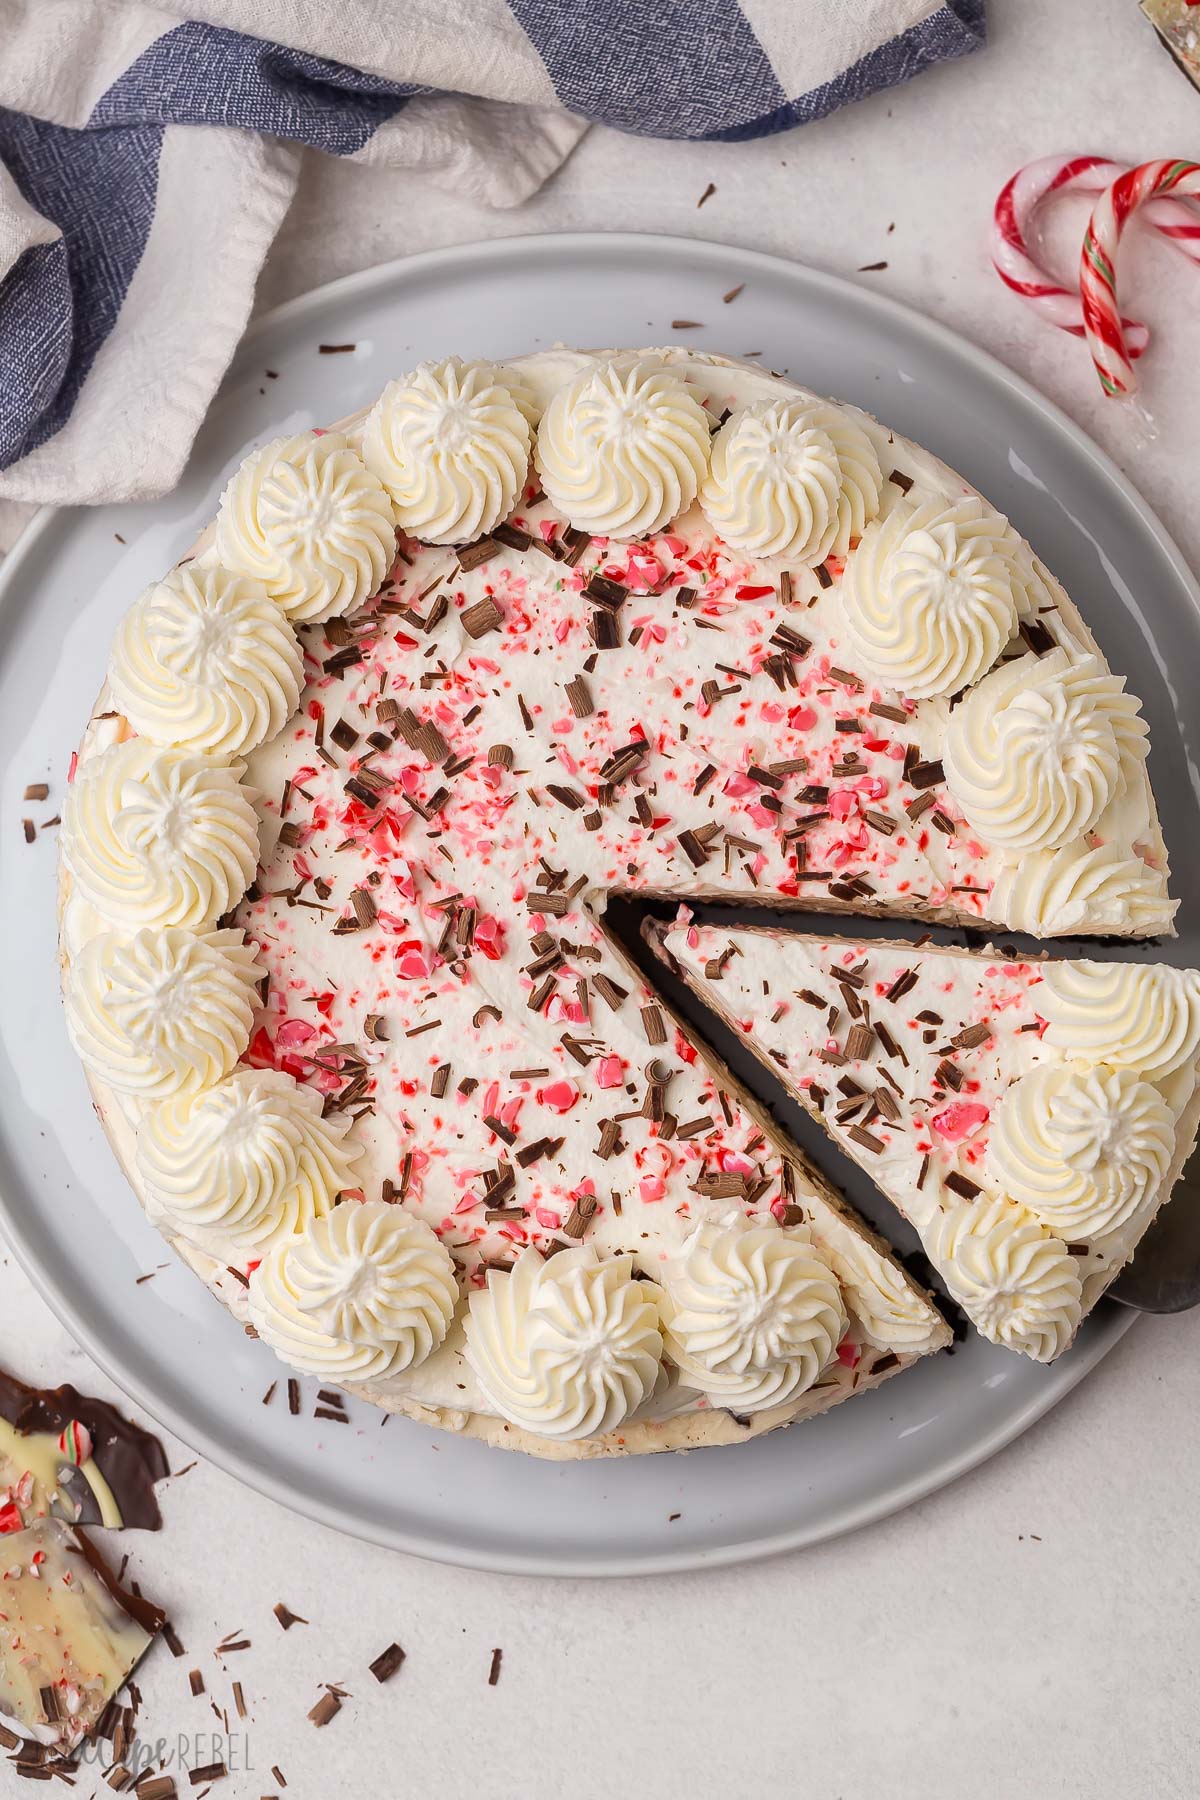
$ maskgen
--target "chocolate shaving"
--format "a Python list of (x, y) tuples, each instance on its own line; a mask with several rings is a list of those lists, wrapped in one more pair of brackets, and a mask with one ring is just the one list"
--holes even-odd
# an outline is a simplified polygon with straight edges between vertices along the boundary
[(891, 1002), (896, 1002), (902, 998), (916, 986), (918, 978), (917, 970), (912, 969), (904, 969), (894, 979), (892, 983), (885, 991), (884, 997)]
[[(460, 569), (464, 572), (471, 572), (499, 554), (501, 545), (492, 536), (483, 536), (472, 543), (457, 549), (456, 554)], [(471, 636), (482, 635), (472, 631)]]
[(584, 596), (598, 605), (611, 611), (619, 609), (628, 597), (628, 591), (617, 582), (598, 574), (592, 576), (583, 589)]
[(942, 783), (945, 777), (944, 766), (940, 759), (923, 762), (914, 762), (906, 772), (909, 783), (918, 790), (922, 791)]
[(565, 691), (569, 703), (576, 718), (583, 719), (591, 716), (595, 710), (590, 690), (586, 678), (582, 675), (577, 675), (566, 687)]
[(860, 1145), (875, 1154), (882, 1153), (886, 1147), (883, 1141), (872, 1134), (861, 1126), (855, 1125), (848, 1128), (847, 1136)]
[(497, 603), (492, 597), (488, 596), (463, 611), (460, 615), (460, 623), (474, 641), (501, 627), (503, 616)]
[(382, 1684), (388, 1681), (398, 1672), (406, 1658), (406, 1653), (399, 1645), (393, 1642), (368, 1665), (370, 1671), (376, 1681)]
[(335, 1693), (327, 1689), (306, 1716), (318, 1727), (323, 1727), (329, 1723), (341, 1709), (341, 1701)]
[(992, 1028), (987, 1023), (977, 1023), (964, 1028), (951, 1041), (957, 1048), (966, 1049), (972, 1049), (984, 1043), (993, 1035)]

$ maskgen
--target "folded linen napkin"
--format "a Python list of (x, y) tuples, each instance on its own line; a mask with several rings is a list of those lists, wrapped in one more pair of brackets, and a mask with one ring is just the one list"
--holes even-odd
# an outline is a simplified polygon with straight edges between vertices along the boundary
[(732, 141), (792, 128), (983, 43), (985, 0), (429, 0), (414, 8), (388, 0), (344, 0), (317, 8), (298, 0), (64, 0), (0, 0), (0, 499), (84, 504), (155, 497), (179, 480), (195, 434), (249, 317), (257, 275), (293, 193), (304, 147), (357, 161), (407, 165), (496, 207), (519, 205), (561, 164), (591, 120), (643, 135)]

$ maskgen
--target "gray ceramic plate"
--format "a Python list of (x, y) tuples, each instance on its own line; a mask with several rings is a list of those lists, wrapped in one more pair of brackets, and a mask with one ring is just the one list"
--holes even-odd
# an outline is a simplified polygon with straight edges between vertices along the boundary
[[(1119, 473), (1067, 419), (999, 365), (937, 326), (856, 286), (769, 258), (686, 241), (599, 235), (509, 240), (422, 256), (331, 285), (267, 318), (239, 352), (177, 492), (153, 505), (64, 512), (38, 520), (0, 575), (0, 929), (9, 952), (0, 1027), (0, 1220), (17, 1255), (85, 1348), (149, 1413), (246, 1482), (310, 1516), (392, 1547), (464, 1564), (511, 1571), (624, 1574), (735, 1561), (813, 1542), (874, 1520), (935, 1489), (995, 1452), (1062, 1398), (1103, 1356), (1132, 1319), (1115, 1308), (1098, 1311), (1067, 1358), (1045, 1370), (975, 1340), (804, 1427), (734, 1449), (560, 1466), (508, 1455), (355, 1407), (349, 1428), (315, 1422), (307, 1385), (303, 1419), (260, 1400), (280, 1369), (168, 1255), (127, 1191), (95, 1120), (61, 1024), (55, 977), (54, 831), (26, 846), (19, 818), (52, 814), (61, 805), (68, 753), (101, 679), (107, 643), (118, 617), (144, 584), (170, 564), (211, 514), (222, 482), (250, 440), (350, 413), (417, 358), (453, 351), (496, 356), (561, 340), (594, 345), (669, 342), (674, 317), (704, 321), (687, 342), (763, 359), (814, 387), (855, 401), (944, 457), (1008, 512), (1078, 597), (1112, 661), (1144, 699), (1153, 730), (1152, 771), (1175, 856), (1185, 930), (1171, 954), (1196, 961), (1200, 859), (1184, 854), (1200, 827), (1193, 775), (1200, 753), (1175, 683), (1200, 667), (1200, 594), (1164, 531)], [(864, 1179), (819, 1143), (808, 1123), (780, 1100), (777, 1113), (884, 1230), (894, 1225)], [(776, 1100), (758, 1066), (735, 1057), (748, 1084)], [(48, 778), (48, 804), (23, 804), (25, 783)], [(353, 352), (320, 355), (320, 343), (355, 344)], [(746, 289), (730, 307), (720, 297), (740, 281)]]

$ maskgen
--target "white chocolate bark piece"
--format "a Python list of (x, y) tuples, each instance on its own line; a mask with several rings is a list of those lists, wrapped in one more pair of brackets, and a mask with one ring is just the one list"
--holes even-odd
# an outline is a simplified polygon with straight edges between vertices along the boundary
[(1127, 1261), (1176, 1181), (1194, 1145), (1200, 1113), (1197, 1060), (1200, 1031), (1200, 973), (1158, 965), (1022, 959), (1008, 954), (699, 925), (684, 917), (669, 928), (647, 928), (647, 938), (704, 1002), (730, 1025), (914, 1226), (947, 1287), (986, 1337), (1045, 1362), (1067, 1349), (1081, 1320)]
[(41, 1518), (22, 1530), (0, 1536), (0, 1714), (35, 1741), (70, 1750), (92, 1731), (108, 1704), (146, 1652), (163, 1623), (162, 1612), (121, 1589), (88, 1540), (55, 1518)]

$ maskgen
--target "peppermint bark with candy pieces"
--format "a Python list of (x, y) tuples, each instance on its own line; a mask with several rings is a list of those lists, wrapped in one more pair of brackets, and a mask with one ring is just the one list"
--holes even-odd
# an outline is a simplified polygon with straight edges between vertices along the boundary
[(725, 359), (672, 350), (597, 356), (551, 351), (506, 365), (424, 364), (341, 430), (282, 439), (245, 459), (194, 555), (139, 600), (119, 636), (65, 812), (62, 933), (68, 1019), (111, 1137), (140, 1199), (196, 1269), (285, 1359), (400, 1410), (540, 1453), (580, 1455), (729, 1440), (818, 1410), (947, 1340), (930, 1304), (633, 973), (600, 920), (613, 890), (1136, 936), (1170, 928), (1166, 859), (1145, 769), (1145, 728), (1066, 596), (1011, 526), (945, 466), (860, 413)]
[(1200, 1116), (1200, 973), (1161, 965), (1018, 959), (1010, 953), (814, 937), (793, 933), (695, 924), (685, 915), (671, 927), (646, 926), (645, 937), (702, 1000), (731, 1026), (918, 1231), (930, 1260), (978, 1329), (995, 1342), (1048, 1362), (1068, 1347), (1080, 1322), (1127, 1261), (1173, 1187), (1194, 1147)]

